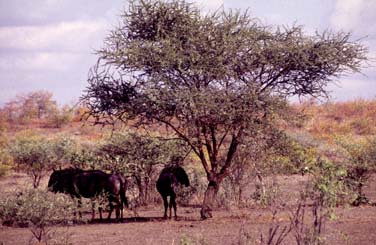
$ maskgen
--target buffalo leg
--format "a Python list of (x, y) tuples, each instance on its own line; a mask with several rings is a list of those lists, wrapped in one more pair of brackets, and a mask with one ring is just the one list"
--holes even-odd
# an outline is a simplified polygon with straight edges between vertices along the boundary
[[(93, 200), (91, 201), (92, 207), (92, 221), (94, 221), (95, 217), (95, 204)], [(100, 218), (102, 218), (101, 215), (102, 217), (101, 212), (100, 208), (99, 207)]]
[(121, 220), (123, 220), (123, 203), (121, 202), (120, 208), (120, 212)]
[(109, 211), (107, 219), (110, 220), (112, 213), (112, 212), (114, 208), (114, 207), (110, 198), (109, 199)]
[(107, 219), (110, 220), (111, 218), (112, 213), (113, 209), (112, 205), (110, 205), (110, 208)]
[(170, 203), (170, 219), (171, 217), (171, 206), (172, 206), (174, 210), (175, 220), (177, 217), (177, 213), (176, 200), (175, 202), (176, 198), (176, 196), (174, 193), (172, 196), (171, 194)]
[(163, 197), (164, 205), (164, 218), (167, 218), (167, 214), (168, 204), (167, 196), (161, 196)]
[(120, 196), (117, 196), (116, 198), (116, 202), (115, 207), (116, 217), (117, 221), (118, 221), (123, 218), (122, 209), (122, 202)]
[(113, 210), (115, 209), (116, 220), (117, 219), (119, 219), (119, 208), (117, 204), (114, 205), (112, 201), (110, 201), (109, 204), (109, 208), (110, 208), (108, 216), (108, 220), (110, 220)]
[(119, 222), (120, 218), (120, 205), (117, 205), (116, 210), (115, 208), (116, 214), (116, 218)]
[[(82, 200), (80, 199), (78, 199), (78, 204), (77, 204), (79, 216), (80, 219), (82, 219), (82, 215), (81, 211), (82, 205)], [(75, 215), (76, 217), (76, 214)]]
[(174, 204), (175, 196), (173, 193), (170, 197), (169, 206), (169, 217), (171, 220), (172, 214), (172, 209), (174, 206), (175, 215), (176, 213), (175, 207)]
[(118, 200), (120, 199), (116, 197), (112, 197), (114, 198), (109, 198), (109, 208), (110, 208), (108, 216), (108, 220), (110, 220), (113, 211), (115, 208), (115, 212), (116, 218), (118, 221), (120, 218), (120, 208), (121, 210), (121, 218), (123, 218), (122, 207), (122, 202)]

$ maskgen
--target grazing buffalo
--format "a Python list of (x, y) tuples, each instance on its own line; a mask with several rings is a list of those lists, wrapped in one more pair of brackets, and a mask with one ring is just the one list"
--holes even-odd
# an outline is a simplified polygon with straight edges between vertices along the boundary
[[(178, 166), (166, 166), (161, 172), (156, 185), (158, 191), (163, 198), (164, 206), (164, 218), (167, 218), (167, 209), (169, 206), (169, 216), (171, 219), (171, 211), (172, 207), (174, 208), (175, 218), (177, 218), (176, 207), (176, 203), (175, 199), (176, 199), (175, 189), (178, 184), (182, 184), (186, 186), (190, 185), (188, 176), (183, 168)], [(170, 196), (170, 202), (168, 203), (167, 197)]]
[[(110, 208), (108, 219), (110, 219), (113, 209), (116, 208), (116, 217), (118, 220), (121, 212), (121, 218), (123, 218), (123, 206), (129, 206), (125, 196), (126, 186), (124, 178), (119, 174), (106, 174), (105, 172), (98, 170), (92, 170), (84, 171), (86, 170), (68, 168), (70, 169), (57, 170), (53, 172), (50, 177), (48, 184), (48, 189), (55, 193), (59, 192), (69, 194), (73, 198), (78, 198), (79, 206), (81, 206), (81, 197), (88, 198), (94, 198), (102, 193), (107, 194)], [(92, 214), (92, 220), (95, 216), (94, 206), (93, 205)], [(100, 218), (102, 221), (102, 211), (99, 207)]]

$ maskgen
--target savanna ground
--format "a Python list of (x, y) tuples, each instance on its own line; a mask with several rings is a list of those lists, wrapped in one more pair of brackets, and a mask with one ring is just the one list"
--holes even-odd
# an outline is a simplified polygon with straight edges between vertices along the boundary
[[(60, 244), (258, 244), (262, 233), (266, 237), (272, 221), (272, 211), (268, 208), (264, 208), (256, 203), (249, 203), (246, 208), (237, 208), (233, 205), (213, 211), (213, 219), (200, 220), (200, 206), (178, 207), (178, 220), (162, 220), (163, 210), (162, 203), (125, 211), (125, 217), (122, 222), (108, 221), (101, 222), (97, 219), (89, 223), (64, 226), (54, 226), (50, 227), (54, 237), (49, 242)], [(343, 206), (335, 208), (335, 218), (327, 222), (325, 226), (325, 244), (376, 244), (376, 206), (368, 205), (363, 205), (358, 207)], [(282, 198), (287, 204), (287, 208), (276, 215), (281, 227), (289, 223), (289, 208), (295, 208), (289, 205), (297, 196), (297, 191), (305, 182), (307, 177), (299, 175), (281, 176), (277, 177)], [(33, 235), (28, 228), (0, 226), (0, 244), (29, 244)], [(3, 192), (25, 184), (28, 180), (24, 174), (15, 174), (0, 180), (0, 191)], [(372, 202), (376, 200), (376, 175), (373, 175), (365, 188), (365, 192)], [(293, 235), (291, 232), (283, 244), (295, 244)], [(46, 186), (47, 177), (42, 180), (42, 186)]]

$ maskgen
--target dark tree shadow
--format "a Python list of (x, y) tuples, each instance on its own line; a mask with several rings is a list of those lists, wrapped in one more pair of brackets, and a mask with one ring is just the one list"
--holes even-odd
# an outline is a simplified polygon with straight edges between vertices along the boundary
[(96, 219), (88, 222), (91, 224), (108, 224), (127, 223), (137, 223), (156, 222), (175, 221), (198, 221), (202, 220), (198, 217), (197, 218), (193, 217), (190, 217), (178, 216), (175, 220), (175, 218), (170, 219), (166, 219), (162, 217), (131, 217), (123, 218), (122, 220), (118, 220), (112, 219), (111, 220), (103, 219), (104, 220)]

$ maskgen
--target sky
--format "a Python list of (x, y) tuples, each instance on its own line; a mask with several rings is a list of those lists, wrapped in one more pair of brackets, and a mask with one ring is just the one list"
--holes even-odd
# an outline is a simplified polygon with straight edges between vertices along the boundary
[[(110, 31), (115, 28), (120, 20), (120, 15), (127, 5), (127, 0), (11, 0), (0, 0), (0, 105), (3, 105), (17, 95), (39, 90), (44, 90), (52, 92), (56, 101), (61, 105), (67, 104), (71, 105), (77, 102), (87, 85), (87, 77), (90, 67), (94, 65), (97, 58), (94, 52), (103, 46), (103, 41)], [(335, 31), (352, 32), (353, 40), (358, 40), (369, 49), (368, 57), (372, 60), (362, 68), (362, 74), (351, 74), (338, 79), (337, 85), (329, 87), (333, 101), (343, 101), (357, 99), (376, 99), (376, 0), (221, 0), (188, 0), (188, 2), (194, 2), (205, 12), (213, 11), (222, 6), (226, 9), (233, 9), (248, 10), (255, 17), (259, 19), (265, 24), (283, 26), (302, 25), (307, 34), (311, 34), (329, 29)]]

